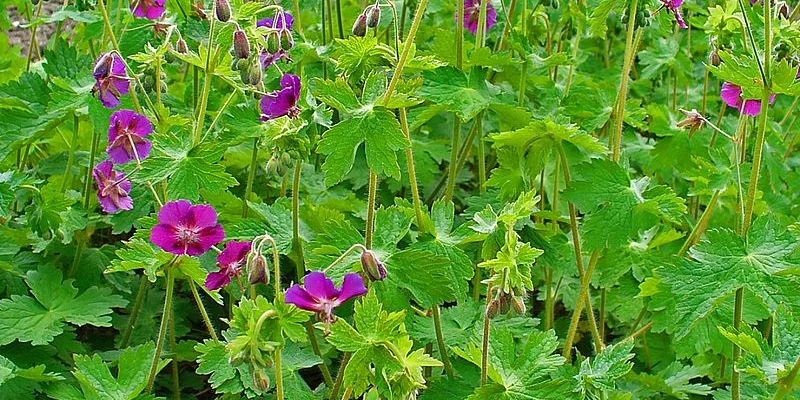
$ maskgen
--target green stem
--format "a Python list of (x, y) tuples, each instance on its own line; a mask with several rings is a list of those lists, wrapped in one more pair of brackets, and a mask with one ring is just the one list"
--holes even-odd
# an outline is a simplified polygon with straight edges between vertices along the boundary
[[(403, 43), (403, 49), (394, 71), (383, 100), (383, 107), (387, 106), (396, 86), (399, 82), (406, 62), (409, 56), (415, 37), (420, 25), (428, 0), (420, 0), (419, 4), (415, 13), (413, 21), (406, 39)], [(461, 26), (461, 24), (457, 24), (457, 28)]]
[[(732, 373), (731, 380), (731, 399), (736, 400), (740, 399), (740, 375), (736, 368), (735, 364), (739, 357), (742, 349), (734, 343), (731, 362)], [(733, 327), (734, 331), (738, 332), (741, 325), (743, 304), (743, 288), (738, 288), (735, 293), (734, 306), (734, 314)]]
[(454, 119), (452, 136), (451, 137), (451, 152), (450, 161), (448, 167), (448, 177), (444, 197), (445, 202), (453, 201), (452, 200), (455, 188), (455, 184), (457, 172), (458, 149), (460, 142), (461, 120), (457, 114), (453, 114)]
[[(800, 100), (800, 96), (796, 96), (789, 108), (789, 109), (785, 115), (780, 122), (781, 127), (782, 125), (783, 127), (791, 115), (792, 116), (795, 108)], [(784, 136), (784, 141), (786, 138), (786, 136)], [(800, 8), (800, 6), (797, 7)]]
[(276, 382), (276, 395), (278, 400), (284, 400), (284, 396), (282, 366), (282, 347), (284, 346), (279, 346), (275, 351), (274, 358), (274, 362)]
[(164, 345), (169, 318), (171, 313), (175, 280), (174, 273), (173, 263), (170, 263), (166, 268), (166, 278), (167, 282), (165, 303), (163, 309), (161, 321), (154, 354), (146, 386), (146, 392), (151, 393), (153, 389), (161, 357), (161, 353)]
[(156, 94), (156, 104), (161, 105), (161, 62), (162, 60), (160, 56), (156, 58), (155, 66), (154, 71), (155, 69), (155, 76), (154, 78)]
[(172, 356), (171, 366), (172, 372), (173, 383), (172, 398), (175, 400), (180, 400), (181, 396), (181, 390), (179, 374), (179, 367), (176, 358), (177, 347), (175, 327), (175, 320), (174, 307), (170, 312), (169, 328), (170, 332), (170, 349)]
[(296, 270), (298, 283), (305, 273), (303, 246), (299, 231), (299, 205), (300, 181), (302, 170), (302, 161), (297, 160), (294, 169), (292, 189), (292, 215), (293, 249), (296, 253)]
[(438, 347), (445, 371), (450, 379), (455, 378), (453, 367), (450, 361), (445, 341), (443, 335), (441, 321), (441, 317), (439, 305), (434, 305), (432, 308), (432, 312)]
[[(638, 6), (638, 0), (631, 0), (631, 5), (628, 13), (629, 19), (626, 36), (626, 43), (621, 81), (618, 96), (617, 108), (615, 112), (615, 129), (612, 160), (616, 161), (619, 159), (625, 106), (627, 95), (628, 76), (629, 76), (633, 60), (634, 46), (634, 33), (636, 26), (636, 13)], [(637, 31), (637, 35), (641, 34), (641, 28)]]
[(245, 194), (242, 203), (242, 218), (247, 218), (249, 209), (248, 201), (252, 192), (253, 185), (255, 174), (258, 155), (258, 149), (259, 137), (253, 139), (253, 147), (246, 185)]
[(196, 304), (197, 304), (199, 310), (203, 319), (205, 325), (211, 337), (215, 342), (219, 342), (219, 340), (212, 323), (206, 310), (203, 302), (193, 281), (189, 279), (189, 286)]
[[(314, 352), (320, 359), (324, 359), (322, 353), (319, 347), (319, 345), (313, 326), (310, 321), (306, 325), (306, 332)], [(319, 368), (322, 374), (325, 385), (330, 388), (333, 387), (334, 383), (328, 367), (325, 362), (319, 363)]]
[(62, 181), (60, 187), (60, 193), (64, 193), (65, 191), (70, 185), (72, 178), (72, 170), (74, 162), (74, 156), (78, 143), (78, 137), (80, 122), (78, 115), (74, 115), (74, 121), (73, 134), (71, 140), (67, 163)]
[[(580, 322), (580, 317), (584, 306), (591, 303), (587, 299), (591, 278), (599, 257), (599, 253), (596, 249), (590, 256), (590, 260), (581, 283), (579, 294), (576, 303), (575, 308), (572, 314), (568, 331), (563, 350), (563, 355), (568, 361), (571, 357), (572, 346), (577, 332), (578, 323)], [(592, 329), (592, 333), (598, 352), (602, 347), (602, 342), (599, 337), (596, 327)], [(586, 314), (592, 314), (591, 312)]]
[(487, 383), (488, 371), (488, 352), (491, 320), (488, 314), (488, 307), (492, 290), (491, 283), (487, 289), (486, 305), (484, 314), (482, 342), (481, 365), (481, 387)]
[(709, 220), (722, 193), (722, 190), (715, 190), (702, 215), (688, 236), (682, 247), (678, 252), (678, 256), (681, 257), (686, 254), (686, 253), (691, 246), (696, 243), (697, 239), (702, 235), (708, 225)]
[(416, 174), (410, 133), (407, 120), (407, 116), (405, 108), (400, 108), (398, 111), (398, 116), (400, 121), (401, 129), (404, 135), (409, 142), (409, 146), (405, 149), (409, 183), (412, 194), (412, 198), (416, 219), (417, 225), (422, 231), (423, 227), (423, 223), (422, 202), (420, 196)]
[[(201, 136), (204, 118), (206, 113), (208, 97), (210, 92), (211, 82), (213, 78), (213, 73), (212, 58), (216, 58), (216, 51), (213, 44), (215, 23), (216, 18), (212, 17), (210, 20), (210, 27), (209, 31), (204, 72), (205, 74), (203, 85), (202, 93), (200, 97), (200, 102), (198, 108), (197, 118), (195, 124), (193, 138), (193, 147), (199, 144), (201, 140)], [(215, 1), (214, 10), (212, 10), (212, 15), (215, 15), (216, 3)]]
[[(574, 73), (574, 67), (575, 67), (572, 63), (568, 68), (568, 73), (565, 85), (564, 94), (565, 99), (568, 95), (570, 90), (573, 77)], [(572, 60), (576, 60), (581, 38), (581, 31), (580, 26), (577, 31), (573, 48), (572, 55)]]
[(369, 177), (367, 215), (365, 237), (365, 246), (368, 250), (372, 248), (374, 229), (376, 196), (378, 176), (370, 168)]
[(800, 358), (799, 356), (789, 373), (782, 379), (780, 381), (778, 389), (775, 393), (774, 400), (781, 400), (790, 392), (793, 387), (794, 382), (800, 370)]
[[(29, 46), (28, 51), (26, 63), (26, 71), (30, 71), (30, 68), (34, 51), (34, 47), (38, 47), (38, 43), (36, 42), (37, 38), (37, 25), (33, 25), (31, 28), (31, 37)], [(43, 2), (41, 0), (37, 6), (37, 10), (34, 18), (38, 18), (41, 12), (43, 6)]]
[(339, 38), (342, 39), (344, 38), (343, 27), (342, 11), (341, 10), (342, 6), (341, 5), (341, 0), (335, 0), (336, 8), (337, 19), (338, 29)]
[[(479, 193), (484, 194), (486, 190), (486, 157), (484, 144), (482, 139), (483, 137), (482, 121), (483, 113), (481, 112), (476, 117), (476, 122), (475, 120), (477, 140), (476, 147), (477, 145), (478, 168), (478, 173)], [(458, 170), (460, 170), (459, 166)]]
[(137, 321), (148, 287), (148, 281), (147, 276), (143, 274), (140, 279), (140, 283), (139, 287), (133, 308), (130, 313), (128, 322), (120, 342), (119, 348), (126, 348), (130, 342), (133, 330)]
[(545, 331), (549, 330), (553, 328), (554, 320), (554, 294), (552, 288), (552, 282), (553, 274), (552, 270), (547, 266), (544, 271), (546, 284), (545, 313), (545, 319), (544, 324)]
[(96, 155), (98, 150), (99, 140), (100, 133), (93, 131), (90, 152), (90, 157), (85, 179), (84, 186), (84, 207), (89, 214), (89, 204), (91, 197), (91, 183), (93, 179), (92, 175), (95, 164)]
[[(331, 393), (329, 399), (338, 399), (338, 394), (341, 389), (343, 382), (344, 373), (348, 363), (352, 355), (353, 354), (349, 352), (345, 352), (342, 359), (339, 367), (334, 385), (332, 388)], [(421, 1), (427, 1), (423, 0)]]
[(460, 0), (455, 0), (457, 13), (456, 14), (456, 35), (455, 39), (456, 43), (456, 66), (459, 70), (463, 70), (463, 38), (464, 34), (463, 29), (463, 18), (465, 11), (464, 1)]

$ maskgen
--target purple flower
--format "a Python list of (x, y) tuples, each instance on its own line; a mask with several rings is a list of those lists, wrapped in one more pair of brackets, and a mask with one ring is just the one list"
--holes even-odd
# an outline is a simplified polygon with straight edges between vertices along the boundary
[(688, 28), (679, 10), (684, 0), (660, 0), (662, 4), (653, 14), (654, 15), (662, 9), (666, 9), (673, 14), (674, 17), (680, 28), (684, 29)]
[(293, 304), (302, 309), (316, 313), (318, 319), (326, 323), (331, 323), (334, 319), (333, 310), (349, 299), (366, 294), (367, 290), (360, 275), (355, 273), (349, 273), (345, 275), (341, 289), (336, 289), (332, 281), (325, 276), (323, 272), (314, 271), (305, 276), (303, 286), (295, 284), (286, 291), (285, 303)]
[(240, 275), (242, 266), (245, 264), (247, 256), (251, 249), (251, 243), (247, 242), (229, 241), (226, 245), (224, 250), (217, 256), (217, 265), (220, 271), (209, 273), (204, 284), (208, 290), (216, 290), (230, 283), (232, 278)]
[(131, 188), (131, 184), (123, 172), (117, 172), (112, 169), (114, 165), (110, 160), (105, 160), (97, 165), (93, 170), (92, 174), (98, 186), (97, 198), (104, 212), (111, 214), (115, 213), (120, 210), (129, 210), (133, 208), (133, 202), (129, 195)]
[(203, 254), (216, 244), (223, 240), (225, 236), (222, 226), (218, 224), (216, 211), (209, 205), (192, 205), (188, 200), (179, 200), (166, 203), (157, 214), (159, 223), (152, 228), (150, 238), (151, 242), (167, 252), (177, 255), (184, 255), (194, 256)]
[(129, 81), (123, 61), (117, 53), (104, 53), (96, 60), (93, 75), (96, 80), (96, 83), (92, 91), (97, 93), (98, 98), (105, 107), (110, 108), (114, 108), (120, 104), (119, 96), (129, 92)]
[(148, 156), (151, 148), (151, 142), (144, 137), (150, 134), (153, 130), (152, 124), (144, 115), (138, 114), (131, 110), (122, 109), (111, 114), (108, 132), (108, 145), (106, 151), (114, 163), (123, 164), (133, 160), (140, 161)]
[(288, 115), (291, 118), (298, 116), (301, 110), (296, 104), (299, 98), (300, 92), (300, 78), (292, 74), (284, 74), (280, 82), (282, 88), (268, 94), (261, 99), (260, 107), (262, 112), (261, 120), (266, 121)]
[(283, 18), (280, 17), (280, 15), (276, 15), (276, 18), (266, 18), (262, 19), (257, 22), (257, 27), (264, 27), (272, 29), (276, 29), (280, 30), (286, 27), (286, 29), (291, 30), (293, 25), (294, 20), (292, 15), (286, 12), (283, 12)]
[[(481, 0), (464, 0), (464, 7), (463, 26), (473, 34), (476, 34), (478, 29), (478, 24), (480, 16)], [(485, 30), (487, 31), (495, 25), (497, 17), (496, 12), (490, 0), (487, 0), (486, 20)], [(456, 11), (456, 23), (458, 23), (458, 16)]]
[(152, 20), (157, 20), (163, 15), (165, 8), (165, 0), (134, 0), (135, 1), (130, 5), (134, 16), (142, 18), (143, 17)]
[[(734, 107), (744, 114), (754, 116), (759, 115), (762, 101), (750, 99), (746, 100), (742, 98), (742, 91), (741, 87), (728, 82), (724, 82), (721, 89), (720, 96), (725, 103), (731, 107)], [(775, 98), (775, 94), (771, 94), (769, 103), (772, 104)]]

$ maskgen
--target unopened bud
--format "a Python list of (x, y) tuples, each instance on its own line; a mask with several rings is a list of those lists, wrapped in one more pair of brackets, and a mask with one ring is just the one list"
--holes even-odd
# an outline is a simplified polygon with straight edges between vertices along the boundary
[(510, 295), (504, 293), (499, 296), (498, 301), (499, 299), (499, 312), (504, 315), (509, 313), (511, 309), (511, 303), (509, 299)]
[(176, 43), (176, 51), (179, 53), (184, 54), (188, 53), (188, 47), (186, 41), (181, 38)]
[(356, 36), (362, 37), (366, 35), (367, 23), (367, 16), (363, 13), (357, 17), (352, 29), (352, 34)]
[(268, 161), (266, 165), (266, 171), (269, 175), (278, 176), (282, 176), (285, 171), (284, 170), (283, 165), (280, 160), (277, 156), (273, 155)]
[(369, 279), (372, 281), (384, 280), (387, 275), (386, 269), (373, 251), (365, 249), (361, 254), (361, 263), (364, 271)]
[(381, 13), (381, 9), (377, 6), (370, 6), (366, 8), (364, 13), (366, 16), (366, 23), (367, 27), (372, 28), (377, 27), (380, 21)]
[(215, 8), (215, 14), (218, 20), (222, 22), (226, 22), (230, 20), (231, 14), (231, 10), (229, 2), (226, 0), (215, 0), (216, 7)]
[(249, 58), (251, 49), (249, 41), (244, 31), (240, 29), (234, 30), (233, 39), (233, 43), (234, 53), (237, 58), (241, 59), (245, 59)]
[(526, 311), (526, 307), (522, 296), (513, 296), (511, 299), (511, 305), (514, 312), (518, 315), (524, 315)]
[(492, 319), (496, 317), (499, 313), (500, 305), (498, 300), (496, 299), (492, 299), (487, 305), (486, 310), (486, 314), (489, 319)]
[(260, 63), (256, 62), (251, 64), (249, 70), (248, 79), (250, 84), (256, 86), (262, 81), (262, 69)]
[(256, 367), (253, 372), (252, 375), (253, 382), (255, 387), (262, 391), (267, 391), (270, 386), (270, 380), (267, 374), (260, 368)]
[[(785, 2), (778, 2), (777, 5), (777, 9), (779, 18), (782, 18), (788, 20), (790, 16), (790, 10), (788, 4)], [(800, 7), (800, 5), (797, 6)]]
[(291, 32), (287, 29), (282, 29), (280, 32), (280, 45), (282, 50), (286, 51), (290, 50), (294, 46), (294, 41)]
[(261, 254), (253, 254), (248, 261), (247, 265), (248, 271), (248, 279), (250, 284), (253, 285), (258, 283), (269, 284), (270, 277), (266, 257)]
[(708, 60), (711, 65), (715, 66), (719, 66), (721, 63), (721, 59), (719, 55), (718, 51), (719, 50), (714, 47), (709, 54)]

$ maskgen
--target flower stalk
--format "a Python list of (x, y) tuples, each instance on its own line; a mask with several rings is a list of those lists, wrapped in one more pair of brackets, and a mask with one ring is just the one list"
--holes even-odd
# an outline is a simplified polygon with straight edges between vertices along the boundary
[(167, 285), (166, 290), (166, 294), (159, 331), (157, 338), (156, 347), (149, 374), (146, 387), (146, 392), (150, 393), (153, 389), (155, 378), (158, 372), (161, 355), (172, 308), (174, 290), (175, 278), (173, 265), (177, 257), (165, 267)]

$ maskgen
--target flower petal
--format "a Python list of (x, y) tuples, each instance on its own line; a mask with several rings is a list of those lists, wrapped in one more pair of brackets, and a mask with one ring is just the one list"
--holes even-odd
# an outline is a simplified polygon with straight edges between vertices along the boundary
[(339, 295), (339, 291), (335, 287), (332, 281), (323, 274), (325, 273), (318, 271), (313, 271), (304, 277), (304, 289), (313, 297), (319, 300), (330, 300), (334, 299)]
[(251, 248), (251, 242), (229, 241), (221, 253), (217, 257), (217, 264), (220, 266), (228, 266), (232, 264), (239, 263), (239, 266), (243, 264), (245, 259)]
[(198, 232), (199, 241), (188, 246), (186, 254), (193, 256), (200, 255), (208, 251), (213, 246), (225, 239), (225, 234), (222, 226), (218, 224), (216, 226), (204, 228)]
[(207, 227), (212, 227), (217, 225), (217, 214), (215, 210), (211, 205), (203, 204), (192, 206), (188, 213), (187, 222), (191, 221), (193, 226), (202, 228)]
[(299, 308), (309, 311), (320, 311), (320, 305), (310, 296), (308, 292), (299, 285), (296, 284), (288, 289), (285, 294), (285, 303), (289, 304), (293, 304)]
[(351, 298), (363, 295), (367, 293), (367, 291), (362, 278), (359, 274), (355, 273), (346, 274), (339, 294), (338, 303), (340, 304)]
[(215, 290), (219, 289), (223, 287), (231, 282), (231, 278), (227, 272), (228, 271), (223, 269), (219, 271), (213, 272), (208, 274), (206, 279), (203, 285), (209, 290)]
[(738, 109), (742, 103), (741, 94), (742, 92), (740, 87), (728, 82), (724, 82), (721, 87), (720, 96), (727, 105)]
[(176, 255), (180, 255), (184, 254), (184, 249), (181, 243), (177, 239), (177, 233), (174, 226), (166, 224), (158, 224), (153, 227), (151, 231), (150, 240), (151, 242), (163, 250)]
[(176, 225), (183, 222), (186, 215), (192, 207), (192, 204), (187, 200), (178, 200), (176, 201), (171, 201), (165, 204), (160, 210), (158, 214), (158, 220), (160, 224)]

